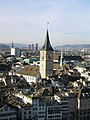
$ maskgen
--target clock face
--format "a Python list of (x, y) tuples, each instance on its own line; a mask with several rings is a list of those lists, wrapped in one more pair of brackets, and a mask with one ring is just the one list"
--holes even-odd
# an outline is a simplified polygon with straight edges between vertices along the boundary
[(40, 53), (40, 57), (42, 61), (45, 57), (45, 53), (43, 51)]
[(47, 55), (48, 59), (52, 59), (53, 57), (53, 53), (49, 52), (51, 53), (47, 53)]
[(52, 60), (53, 56), (53, 53), (50, 53), (50, 57)]
[(42, 61), (44, 58), (44, 54), (42, 54), (41, 57)]
[(53, 59), (53, 53), (51, 51), (45, 52), (41, 51), (40, 56), (41, 61), (42, 60), (46, 59), (51, 60)]

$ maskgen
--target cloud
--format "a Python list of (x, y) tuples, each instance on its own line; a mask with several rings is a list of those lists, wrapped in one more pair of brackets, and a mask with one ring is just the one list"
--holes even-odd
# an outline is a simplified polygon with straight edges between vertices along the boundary
[(88, 38), (89, 40), (90, 36), (89, 34), (90, 32), (90, 4), (89, 0), (42, 0), (17, 0), (0, 0), (0, 33), (1, 39), (0, 37), (0, 42), (5, 39), (6, 40), (10, 43), (11, 39), (15, 39), (16, 42), (24, 42), (26, 38), (27, 39), (27, 43), (31, 42), (35, 42), (36, 40), (41, 45), (44, 40), (45, 34), (47, 26), (46, 25), (47, 21), (49, 21), (50, 22), (49, 27), (49, 29), (51, 37), (51, 41), (55, 42), (55, 44), (62, 44), (62, 40), (64, 45), (65, 41), (70, 42), (79, 42), (79, 40), (83, 40)]

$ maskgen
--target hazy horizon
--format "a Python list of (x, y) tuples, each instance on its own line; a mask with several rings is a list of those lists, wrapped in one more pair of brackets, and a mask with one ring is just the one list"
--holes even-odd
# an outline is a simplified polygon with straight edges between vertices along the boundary
[(90, 44), (90, 1), (88, 0), (44, 0), (46, 1), (38, 0), (0, 0), (0, 43), (10, 43), (13, 41), (14, 43), (27, 44), (38, 43), (41, 47), (44, 42), (46, 34), (47, 26), (47, 22), (49, 22), (49, 27), (50, 41), (53, 47), (54, 46), (69, 44)]

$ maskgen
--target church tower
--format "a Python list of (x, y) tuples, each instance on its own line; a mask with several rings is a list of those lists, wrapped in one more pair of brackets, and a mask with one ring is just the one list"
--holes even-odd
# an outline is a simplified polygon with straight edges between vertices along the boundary
[(61, 50), (61, 54), (60, 61), (60, 68), (63, 68), (63, 60), (64, 62), (63, 54), (63, 50)]
[(40, 70), (41, 78), (47, 78), (45, 77), (49, 76), (53, 74), (53, 49), (50, 43), (48, 29), (47, 30), (45, 42), (41, 50), (40, 51)]

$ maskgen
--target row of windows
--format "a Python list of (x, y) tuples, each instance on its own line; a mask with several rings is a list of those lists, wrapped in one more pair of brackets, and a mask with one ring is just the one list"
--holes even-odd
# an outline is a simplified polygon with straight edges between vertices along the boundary
[(34, 103), (31, 105), (36, 106), (37, 106), (37, 102), (36, 104)]
[(17, 115), (16, 114), (16, 112), (12, 112), (10, 113), (6, 113), (0, 114), (0, 117), (9, 116)]
[(68, 106), (62, 106), (62, 108), (68, 108)]
[(17, 120), (17, 118), (13, 117), (15, 118), (9, 118), (9, 120)]
[[(27, 116), (24, 116), (24, 119), (27, 119)], [(28, 118), (31, 118), (31, 115), (29, 115)]]
[(83, 117), (81, 118), (76, 118), (76, 120), (90, 120), (90, 117)]
[(77, 110), (76, 114), (75, 112), (70, 112), (70, 114), (75, 115), (75, 114), (78, 115), (83, 115), (90, 114), (90, 110), (86, 110), (88, 111), (84, 110), (79, 112)]
[(35, 102), (39, 102), (38, 101), (37, 99), (33, 99), (35, 104)]
[(25, 78), (29, 80), (34, 80), (35, 78), (27, 76)]
[(46, 116), (42, 115), (40, 116), (38, 117), (40, 118), (44, 118)]
[(48, 114), (56, 114), (61, 113), (61, 111), (49, 111)]
[(48, 108), (48, 110), (61, 110), (61, 107), (51, 107), (53, 108)]
[(77, 115), (80, 115), (78, 114), (83, 115), (90, 114), (90, 111), (80, 111), (82, 112), (77, 112)]
[(61, 105), (65, 105), (69, 103), (67, 102), (61, 102)]
[(13, 109), (7, 106), (5, 106), (5, 108), (1, 110), (0, 111), (4, 111), (2, 110), (7, 111), (9, 110), (12, 111)]
[(31, 111), (28, 111), (28, 114), (25, 110), (24, 115), (29, 114), (31, 114)]
[(33, 111), (36, 111), (37, 109), (38, 108), (33, 108)]
[(3, 119), (1, 120), (17, 120), (17, 118), (15, 117), (11, 118), (7, 119), (9, 118)]
[(24, 110), (30, 110), (32, 108), (28, 107), (25, 107)]
[(66, 109), (61, 111), (64, 113), (68, 112), (68, 110)]
[(59, 118), (57, 117), (61, 118), (61, 115), (56, 115), (54, 116), (48, 116), (48, 118)]
[(39, 112), (39, 114), (45, 114), (45, 112)]
[[(40, 107), (39, 110), (44, 110), (45, 108), (44, 107)], [(34, 107), (33, 110), (37, 110), (39, 108)]]
[(44, 110), (43, 106), (42, 108), (39, 108), (39, 110)]
[(68, 98), (64, 98), (61, 100), (66, 102), (66, 99), (68, 102)]
[(42, 104), (39, 104), (39, 106), (45, 106), (43, 102)]

